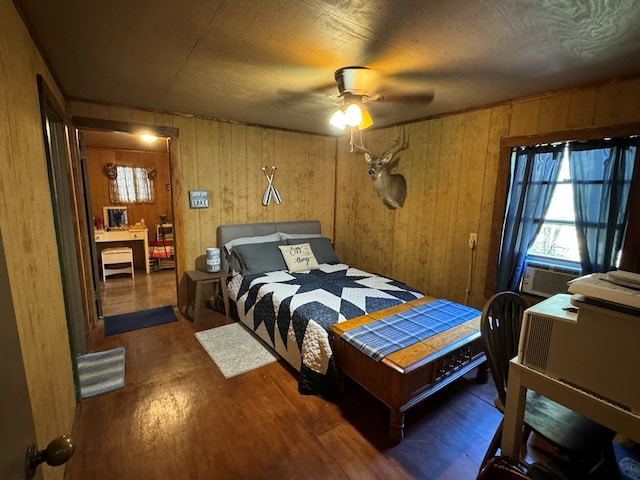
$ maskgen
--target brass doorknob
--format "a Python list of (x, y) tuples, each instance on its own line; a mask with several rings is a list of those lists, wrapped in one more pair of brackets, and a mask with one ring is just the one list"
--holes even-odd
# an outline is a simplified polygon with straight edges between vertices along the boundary
[(73, 439), (70, 435), (63, 434), (50, 442), (46, 449), (38, 451), (35, 444), (30, 444), (27, 448), (25, 463), (25, 480), (31, 480), (35, 475), (37, 466), (44, 462), (51, 466), (58, 466), (67, 462), (72, 456), (75, 451), (75, 443)]

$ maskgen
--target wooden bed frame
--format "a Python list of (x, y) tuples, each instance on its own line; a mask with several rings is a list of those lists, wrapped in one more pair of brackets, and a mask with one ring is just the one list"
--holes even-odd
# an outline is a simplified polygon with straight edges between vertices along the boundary
[(488, 371), (480, 331), (480, 316), (415, 344), (390, 354), (378, 362), (340, 338), (344, 332), (357, 327), (436, 300), (436, 298), (426, 296), (419, 299), (330, 326), (334, 334), (333, 349), (338, 368), (390, 408), (389, 437), (394, 443), (399, 443), (403, 438), (404, 420), (405, 412), (452, 382), (478, 367), (477, 381), (485, 384), (488, 380)]

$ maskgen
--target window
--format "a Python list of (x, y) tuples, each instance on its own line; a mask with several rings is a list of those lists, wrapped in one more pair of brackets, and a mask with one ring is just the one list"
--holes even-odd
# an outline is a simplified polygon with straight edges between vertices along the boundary
[(571, 266), (579, 270), (580, 266), (580, 259), (575, 224), (575, 212), (573, 208), (573, 189), (570, 172), (568, 154), (569, 149), (565, 148), (562, 154), (558, 176), (548, 209), (544, 218), (538, 219), (542, 224), (533, 244), (527, 251), (527, 258), (534, 258), (540, 263), (556, 263)]
[(112, 203), (154, 203), (153, 171), (149, 172), (146, 168), (141, 167), (121, 166), (117, 165), (115, 178), (110, 177), (110, 199)]
[(503, 225), (496, 278), (496, 291), (512, 290), (516, 291), (527, 261), (533, 257), (539, 262), (551, 264), (558, 263), (580, 266), (582, 273), (603, 272), (614, 269), (622, 247), (628, 216), (630, 193), (640, 140), (635, 136), (624, 138), (569, 142), (513, 148), (511, 158), (511, 176)]

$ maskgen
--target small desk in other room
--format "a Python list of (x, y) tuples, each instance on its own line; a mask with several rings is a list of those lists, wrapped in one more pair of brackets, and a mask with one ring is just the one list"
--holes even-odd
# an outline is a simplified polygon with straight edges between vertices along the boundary
[[(101, 249), (110, 247), (116, 245), (107, 245), (105, 243), (120, 244), (123, 246), (128, 246), (126, 242), (142, 242), (144, 251), (144, 264), (146, 273), (150, 274), (149, 259), (148, 229), (137, 229), (131, 228), (128, 229), (94, 230), (94, 237), (96, 244), (104, 244), (106, 245), (97, 245), (98, 252), (97, 253), (99, 257)], [(136, 250), (134, 247), (134, 264), (140, 264), (140, 261), (136, 262)]]
[[(186, 271), (187, 281), (187, 291), (188, 297), (184, 314), (195, 323), (198, 317), (202, 302), (202, 286), (208, 284), (212, 284), (221, 289), (224, 303), (225, 315), (229, 317), (229, 303), (226, 282), (227, 273), (222, 271), (218, 272), (209, 272), (198, 270)], [(195, 285), (195, 292), (192, 292), (191, 285)]]

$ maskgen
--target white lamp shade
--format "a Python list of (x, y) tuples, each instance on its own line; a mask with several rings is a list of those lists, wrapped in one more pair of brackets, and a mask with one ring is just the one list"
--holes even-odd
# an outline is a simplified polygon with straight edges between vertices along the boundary
[(359, 125), (362, 121), (362, 112), (360, 108), (357, 104), (349, 104), (345, 112), (346, 124), (352, 127)]
[(346, 128), (345, 127), (347, 122), (345, 113), (341, 110), (337, 110), (331, 118), (330, 120), (330, 124), (337, 128), (342, 129)]

